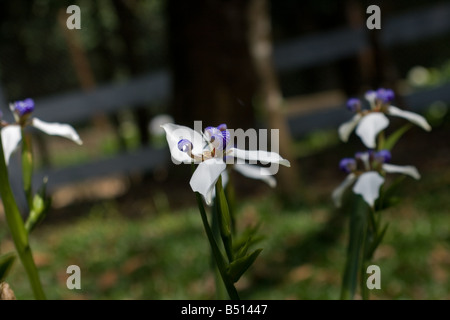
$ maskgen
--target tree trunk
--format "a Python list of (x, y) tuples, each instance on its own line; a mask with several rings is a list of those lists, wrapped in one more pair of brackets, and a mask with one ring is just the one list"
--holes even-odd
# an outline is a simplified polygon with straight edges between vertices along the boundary
[(271, 29), (271, 22), (269, 12), (269, 4), (267, 0), (252, 0), (250, 3), (250, 26), (249, 39), (253, 63), (257, 72), (259, 83), (258, 92), (259, 100), (264, 110), (266, 121), (270, 129), (279, 129), (279, 151), (282, 156), (290, 160), (291, 166), (290, 168), (281, 167), (277, 179), (279, 182), (279, 191), (285, 199), (291, 202), (296, 199), (299, 199), (299, 176), (297, 166), (292, 149), (292, 139), (290, 133), (283, 111), (283, 99), (274, 67), (272, 57), (273, 51)]
[[(119, 20), (119, 31), (125, 46), (125, 60), (131, 75), (135, 76), (139, 74), (143, 66), (143, 62), (137, 52), (137, 46), (136, 45), (138, 37), (138, 32), (139, 28), (136, 24), (136, 19), (133, 13), (133, 3), (122, 0), (113, 0), (112, 2)], [(150, 140), (148, 128), (148, 124), (150, 119), (146, 106), (140, 105), (135, 108), (133, 112), (140, 136), (140, 142), (143, 147), (148, 144)]]
[(195, 120), (203, 120), (203, 126), (216, 126), (224, 122), (232, 129), (240, 128), (244, 129), (253, 128), (255, 123), (255, 115), (253, 99), (258, 87), (258, 77), (255, 71), (248, 41), (249, 23), (248, 8), (252, 1), (248, 0), (207, 0), (189, 1), (169, 0), (167, 9), (169, 29), (169, 47), (174, 94), (171, 110), (176, 122), (192, 127)]

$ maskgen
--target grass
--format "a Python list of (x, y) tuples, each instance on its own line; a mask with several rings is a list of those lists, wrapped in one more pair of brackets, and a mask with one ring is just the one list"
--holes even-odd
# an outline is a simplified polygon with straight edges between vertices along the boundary
[[(214, 276), (210, 269), (209, 249), (197, 208), (188, 208), (131, 219), (120, 213), (118, 203), (109, 199), (91, 207), (88, 213), (67, 223), (43, 224), (31, 237), (35, 258), (49, 299), (215, 299)], [(265, 237), (259, 245), (265, 249), (248, 272), (236, 285), (243, 299), (338, 299), (347, 238), (347, 214), (332, 209), (329, 203), (299, 208), (284, 209), (275, 198), (265, 197), (246, 200), (238, 209), (239, 230), (262, 221), (260, 232)], [(373, 263), (381, 267), (381, 290), (371, 290), (371, 299), (450, 299), (450, 221), (449, 176), (436, 175), (425, 178), (419, 189), (416, 184), (402, 188), (403, 202), (382, 213), (390, 225), (385, 239), (377, 251)], [(17, 263), (7, 280), (19, 299), (33, 299), (21, 264)], [(81, 268), (81, 290), (70, 290), (66, 288), (67, 267), (74, 264)], [(5, 238), (6, 231), (2, 229), (3, 251), (13, 246)]]

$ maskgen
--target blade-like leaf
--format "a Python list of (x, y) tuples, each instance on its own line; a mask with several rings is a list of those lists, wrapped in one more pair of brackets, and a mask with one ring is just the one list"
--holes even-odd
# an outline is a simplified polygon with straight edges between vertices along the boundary
[(227, 202), (222, 184), (222, 179), (220, 175), (216, 185), (216, 201), (219, 227), (224, 247), (228, 257), (230, 264), (234, 260), (233, 253), (232, 245), (231, 222), (231, 218)]
[(387, 222), (386, 224), (376, 237), (370, 247), (367, 253), (367, 257), (365, 258), (369, 259), (372, 257), (380, 243), (381, 243), (385, 235), (389, 224)]
[(394, 147), (397, 142), (403, 135), (405, 133), (413, 126), (409, 123), (405, 125), (398, 129), (387, 138), (384, 141), (383, 146), (380, 146), (380, 149), (390, 150)]
[(343, 279), (341, 294), (341, 299), (353, 299), (356, 291), (358, 280), (358, 275), (361, 259), (361, 253), (365, 227), (367, 222), (367, 211), (369, 207), (361, 197), (355, 196), (353, 209), (350, 216), (350, 234), (347, 251), (347, 256)]
[(33, 198), (32, 193), (32, 187), (33, 165), (33, 159), (32, 152), (31, 137), (25, 134), (24, 130), (22, 128), (22, 171), (23, 185), (27, 201), (31, 211)]
[(229, 265), (228, 269), (228, 273), (230, 277), (230, 278), (233, 282), (237, 282), (241, 277), (248, 269), (254, 262), (263, 249), (258, 249), (253, 252), (241, 258), (235, 260)]
[(47, 196), (46, 191), (47, 179), (44, 179), (44, 185), (40, 188), (39, 192), (35, 194), (32, 204), (30, 213), (25, 224), (25, 227), (29, 234), (34, 230), (37, 225), (45, 218), (50, 208), (51, 202), (51, 198)]
[(1, 255), (0, 258), (0, 283), (3, 282), (6, 277), (11, 269), (14, 263), (16, 257), (14, 253), (6, 253), (8, 254)]

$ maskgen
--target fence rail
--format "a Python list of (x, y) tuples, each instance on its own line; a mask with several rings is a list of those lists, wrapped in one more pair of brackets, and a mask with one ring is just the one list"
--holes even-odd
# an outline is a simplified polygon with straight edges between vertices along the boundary
[[(36, 116), (49, 121), (65, 122), (75, 124), (89, 120), (97, 114), (107, 114), (115, 112), (125, 107), (130, 108), (144, 104), (155, 107), (159, 104), (167, 102), (170, 96), (171, 80), (168, 71), (162, 70), (155, 73), (132, 79), (127, 82), (103, 85), (90, 92), (76, 91), (35, 100), (38, 106), (35, 112)], [(329, 33), (306, 36), (289, 42), (276, 45), (274, 52), (274, 63), (278, 73), (322, 64), (356, 54), (368, 45), (366, 28), (355, 29), (343, 28)], [(37, 179), (45, 175), (51, 176), (49, 183), (50, 189), (75, 181), (118, 173), (129, 173), (135, 170), (149, 170), (169, 159), (168, 151), (155, 149), (149, 147), (126, 154), (119, 154), (113, 158), (100, 160), (67, 168), (45, 169), (35, 175)], [(381, 44), (387, 47), (416, 41), (449, 33), (450, 29), (450, 4), (444, 3), (420, 10), (384, 19), (381, 32)], [(291, 116), (286, 120), (295, 139), (316, 129), (337, 127), (339, 123), (348, 119), (348, 114), (343, 106), (331, 106), (329, 108), (298, 116)], [(450, 103), (450, 85), (444, 85), (440, 87), (416, 93), (404, 97), (406, 103), (412, 109), (418, 111), (433, 101), (438, 100)], [(0, 102), (6, 101), (0, 87)]]

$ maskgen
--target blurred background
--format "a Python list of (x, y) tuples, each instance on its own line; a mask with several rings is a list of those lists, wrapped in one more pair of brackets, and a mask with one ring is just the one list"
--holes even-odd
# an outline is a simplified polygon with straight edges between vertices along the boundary
[[(0, 105), (5, 118), (11, 120), (7, 103), (31, 97), (36, 103), (35, 115), (43, 120), (70, 123), (76, 128), (85, 144), (81, 147), (59, 138), (33, 133), (36, 189), (47, 175), (53, 204), (49, 215), (30, 238), (48, 297), (54, 299), (214, 299), (214, 274), (210, 271), (208, 246), (189, 184), (190, 167), (173, 165), (160, 125), (169, 121), (193, 127), (193, 120), (203, 120), (203, 127), (227, 123), (229, 128), (274, 128), (280, 130), (280, 154), (292, 162), (292, 168), (279, 170), (277, 189), (235, 175), (237, 214), (242, 228), (261, 222), (263, 254), (237, 286), (245, 299), (338, 299), (346, 249), (348, 214), (334, 209), (329, 195), (345, 176), (338, 169), (339, 160), (363, 149), (354, 133), (347, 145), (338, 140), (337, 127), (352, 116), (344, 107), (348, 97), (362, 97), (366, 90), (387, 87), (396, 91), (395, 105), (424, 115), (434, 128), (429, 134), (416, 126), (407, 132), (393, 151), (393, 164), (417, 166), (423, 177), (420, 181), (405, 179), (399, 191), (400, 203), (381, 213), (391, 226), (374, 260), (382, 269), (382, 289), (372, 293), (374, 299), (450, 299), (450, 170), (449, 119), (450, 87), (450, 4), (446, 1), (405, 0), (389, 1), (204, 0), (188, 1), (162, 0), (108, 0), (94, 1), (18, 0), (0, 2)], [(19, 298), (32, 298), (21, 264), (17, 263), (8, 281)], [(82, 270), (82, 290), (66, 289), (66, 267), (77, 263)], [(66, 7), (75, 4), (81, 8), (81, 30), (68, 30)], [(381, 29), (368, 30), (366, 7), (375, 4), (381, 8)], [(0, 218), (1, 253), (14, 248), (2, 214)], [(21, 201), (19, 157), (11, 165), (11, 181)], [(405, 122), (392, 119), (392, 131)]]

